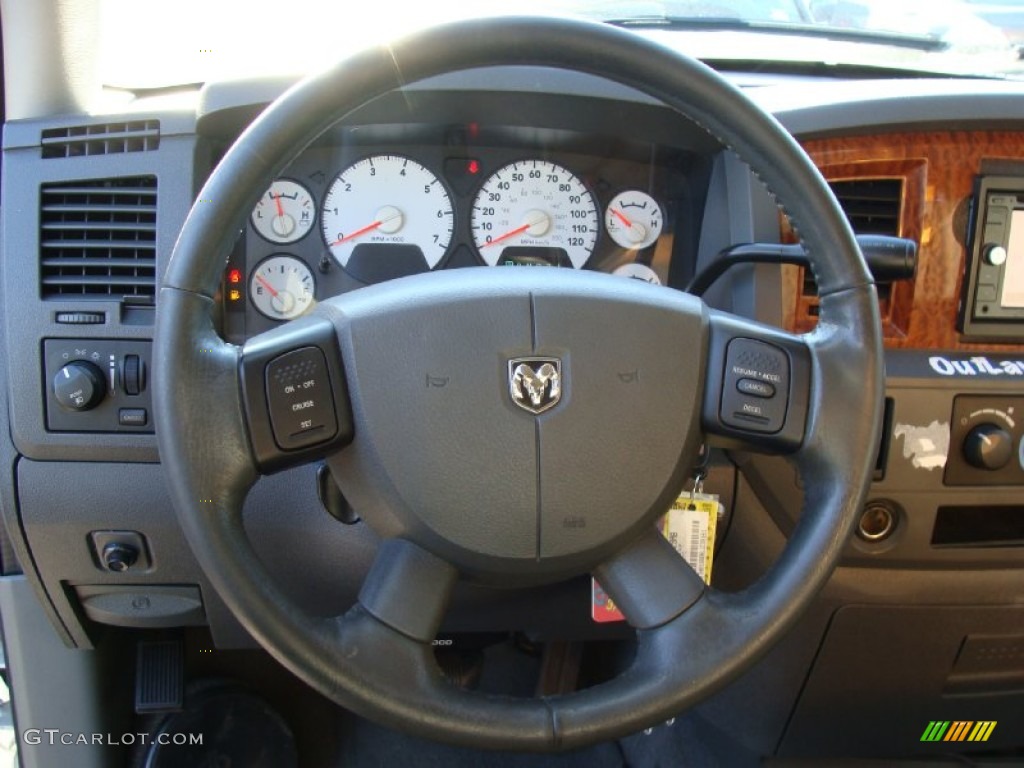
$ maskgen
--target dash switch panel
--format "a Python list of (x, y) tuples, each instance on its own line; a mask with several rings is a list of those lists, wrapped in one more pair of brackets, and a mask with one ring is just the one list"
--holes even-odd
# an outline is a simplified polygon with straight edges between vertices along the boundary
[(152, 433), (152, 403), (147, 379), (151, 354), (151, 342), (144, 340), (80, 339), (50, 339), (43, 340), (44, 379), (46, 383), (46, 429), (51, 432), (108, 433)]
[(1020, 486), (1024, 484), (1024, 396), (993, 395), (959, 395), (955, 398), (950, 426), (950, 448), (944, 474), (944, 483), (948, 486)]

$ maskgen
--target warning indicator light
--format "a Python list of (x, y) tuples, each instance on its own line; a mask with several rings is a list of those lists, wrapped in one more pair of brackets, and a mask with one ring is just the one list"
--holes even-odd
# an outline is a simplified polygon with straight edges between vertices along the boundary
[(242, 274), (241, 270), (236, 268), (231, 268), (228, 273), (228, 284), (240, 284), (242, 281)]

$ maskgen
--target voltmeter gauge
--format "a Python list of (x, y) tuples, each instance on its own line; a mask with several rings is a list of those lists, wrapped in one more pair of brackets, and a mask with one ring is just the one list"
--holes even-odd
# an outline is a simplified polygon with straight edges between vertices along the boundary
[(256, 232), (272, 243), (286, 244), (298, 241), (310, 231), (315, 223), (316, 209), (311, 195), (306, 188), (297, 182), (286, 179), (276, 179), (257, 203), (251, 215), (251, 222)]
[(657, 202), (647, 193), (637, 190), (629, 190), (620, 193), (611, 200), (605, 213), (605, 227), (612, 240), (622, 247), (631, 250), (638, 250), (649, 247), (657, 240), (661, 233), (663, 225), (663, 218), (661, 209)]
[(260, 263), (254, 271), (250, 281), (250, 301), (262, 315), (274, 320), (289, 320), (301, 315), (313, 306), (314, 300), (315, 284), (312, 271), (302, 260), (289, 255), (280, 254), (271, 256)]

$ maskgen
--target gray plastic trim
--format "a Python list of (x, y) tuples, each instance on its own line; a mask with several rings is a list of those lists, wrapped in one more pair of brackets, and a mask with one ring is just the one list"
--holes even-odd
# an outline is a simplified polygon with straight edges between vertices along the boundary
[[(122, 435), (47, 431), (42, 393), (43, 349), (42, 338), (151, 340), (154, 326), (123, 323), (120, 301), (44, 300), (39, 299), (39, 187), (44, 182), (146, 175), (158, 176), (157, 238), (157, 275), (162, 275), (181, 224), (194, 198), (196, 181), (193, 175), (200, 147), (194, 136), (163, 137), (158, 151), (94, 156), (41, 161), (38, 146), (4, 150), (2, 229), (4, 329), (6, 333), (6, 358), (14, 363), (7, 368), (7, 387), (10, 398), (10, 434), (20, 454), (39, 460), (118, 461), (157, 461), (156, 440), (152, 434)], [(106, 313), (106, 323), (71, 326), (55, 322), (57, 312), (93, 311)], [(150, 369), (150, 382), (161, 374), (156, 366)]]
[(3, 19), (6, 118), (13, 119), (40, 116), (70, 111), (82, 111), (97, 91), (97, 64), (99, 53), (94, 43), (99, 35), (99, 5), (81, 0), (3, 0), (0, 4), (0, 15)]
[[(18, 736), (18, 754), (22, 768), (64, 768), (70, 764), (84, 768), (101, 768), (111, 765), (110, 756), (102, 746), (76, 744), (66, 745), (49, 743), (49, 736), (41, 729), (57, 729), (62, 733), (79, 734), (106, 733), (112, 730), (105, 716), (110, 711), (96, 698), (105, 688), (100, 656), (67, 648), (54, 632), (25, 577), (0, 578), (0, 613), (3, 619), (3, 634)], [(41, 743), (35, 745), (33, 735), (39, 736)]]
[(990, 129), (1024, 121), (1024, 83), (1014, 81), (958, 79), (896, 79), (861, 81), (827, 81), (817, 86), (804, 82), (795, 86), (783, 85), (748, 90), (753, 100), (772, 113), (793, 134), (806, 138), (817, 135), (844, 132), (866, 133), (885, 128), (904, 130), (934, 127), (946, 130), (969, 127)]

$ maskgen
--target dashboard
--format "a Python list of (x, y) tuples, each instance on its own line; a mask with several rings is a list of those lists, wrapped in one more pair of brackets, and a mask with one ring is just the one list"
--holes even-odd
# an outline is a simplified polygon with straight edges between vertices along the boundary
[[(1019, 657), (986, 638), (1007, 637), (1011, 651), (1024, 635), (1020, 583), (1024, 559), (1024, 421), (1024, 323), (1018, 315), (1019, 246), (1006, 225), (1024, 205), (1010, 179), (1024, 179), (1024, 88), (1016, 84), (936, 82), (849, 83), (741, 74), (735, 80), (791, 129), (832, 186), (857, 232), (909, 238), (920, 247), (915, 276), (879, 286), (886, 347), (887, 401), (875, 477), (861, 524), (828, 591), (790, 641), (709, 711), (741, 740), (780, 755), (873, 754), (857, 735), (884, 722), (877, 744), (895, 745), (915, 713), (948, 705), (946, 690), (984, 704), (988, 720), (1008, 719), (1021, 702)], [(135, 104), (129, 114), (30, 117), (7, 123), (4, 134), (3, 296), (10, 431), (2, 446), (14, 483), (4, 484), (3, 572), (24, 572), (36, 587), (59, 634), (70, 645), (91, 648), (102, 627), (153, 628), (205, 626), (221, 649), (253, 647), (191, 557), (170, 505), (153, 436), (151, 382), (168, 375), (150, 355), (160, 284), (178, 232), (215, 162), (258, 112), (289, 84), (275, 81), (212, 83), (182, 106)], [(697, 126), (630, 89), (572, 73), (519, 68), (438, 77), (367, 105), (299, 153), (269, 189), (263, 190), (225, 263), (218, 301), (220, 332), (236, 344), (302, 314), (320, 300), (410, 273), (448, 269), (567, 268), (601, 271), (678, 290), (730, 245), (789, 242), (794, 236), (777, 200), (733, 153)], [(261, 479), (247, 503), (246, 527), (270, 570), (313, 611), (338, 612), (353, 601), (378, 543), (374, 534), (329, 503), (318, 467), (303, 467)], [(715, 452), (705, 483), (725, 503), (716, 566), (722, 588), (743, 588), (768, 566), (798, 522), (803, 483), (782, 459)], [(525, 626), (534, 636), (615, 637), (590, 621), (587, 583), (510, 593), (496, 605), (474, 588), (461, 589), (445, 630), (455, 634)], [(799, 266), (755, 265), (730, 270), (705, 296), (708, 304), (797, 332), (811, 331), (817, 322), (817, 287)], [(120, 570), (107, 556), (111, 542), (133, 548), (136, 559)], [(873, 693), (844, 698), (851, 679), (863, 680)], [(993, 246), (1006, 248), (1005, 260), (993, 264)], [(1002, 444), (997, 458), (984, 448), (994, 439)], [(153, 613), (131, 608), (142, 595)]]

